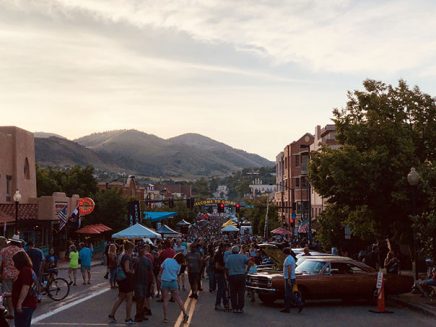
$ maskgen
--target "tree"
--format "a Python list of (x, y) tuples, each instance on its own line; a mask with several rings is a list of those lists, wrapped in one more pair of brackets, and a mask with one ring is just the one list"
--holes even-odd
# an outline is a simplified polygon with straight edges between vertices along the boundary
[(84, 225), (102, 223), (110, 227), (115, 231), (117, 231), (128, 227), (129, 223), (127, 215), (128, 213), (128, 200), (122, 196), (119, 190), (115, 189), (109, 189), (105, 190), (99, 191), (93, 196), (95, 203), (95, 208), (92, 214), (83, 218)]
[(83, 197), (96, 193), (97, 189), (97, 182), (93, 174), (95, 169), (91, 166), (84, 167), (76, 166), (66, 169), (55, 169), (50, 167), (42, 168), (37, 166), (36, 168), (37, 192), (38, 196), (51, 195), (55, 192), (65, 192), (67, 196), (71, 196), (74, 194), (78, 194)]
[[(254, 208), (243, 209), (243, 213), (245, 217), (251, 222), (253, 229), (253, 233), (259, 235), (263, 235), (264, 231), (266, 211), (267, 205), (266, 200), (268, 199), (265, 197), (259, 197), (252, 200), (247, 200), (247, 203)], [(269, 231), (270, 231), (280, 226), (280, 223), (277, 218), (278, 216), (276, 207), (270, 203), (269, 206), (268, 221)]]
[[(341, 146), (339, 149), (322, 148), (319, 152), (313, 154), (309, 167), (309, 178), (316, 191), (327, 199), (332, 208), (324, 212), (321, 219), (326, 226), (332, 224), (349, 225), (354, 235), (366, 240), (382, 239), (389, 237), (402, 241), (412, 242), (411, 197), (406, 177), (412, 165), (420, 172), (425, 162), (434, 162), (436, 147), (436, 106), (431, 96), (420, 91), (418, 87), (410, 89), (404, 81), (400, 81), (397, 87), (367, 79), (363, 84), (365, 89), (361, 91), (348, 92), (348, 102), (343, 110), (334, 110), (334, 121), (336, 126), (337, 140)], [(421, 211), (429, 206), (428, 197), (423, 196), (423, 188), (418, 187), (418, 204)], [(325, 234), (322, 238), (328, 238)]]

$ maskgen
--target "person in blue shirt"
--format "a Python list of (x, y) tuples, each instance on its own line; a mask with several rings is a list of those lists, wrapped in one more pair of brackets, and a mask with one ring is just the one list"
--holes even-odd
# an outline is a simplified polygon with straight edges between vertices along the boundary
[(285, 308), (280, 312), (286, 313), (290, 313), (291, 301), (292, 303), (292, 296), (299, 310), (299, 314), (303, 310), (303, 305), (299, 297), (295, 296), (293, 293), (293, 287), (296, 281), (295, 269), (296, 267), (296, 257), (294, 252), (290, 248), (286, 248), (282, 250), (286, 257), (283, 264), (283, 274), (285, 281), (285, 292), (284, 296), (285, 304)]
[(232, 246), (232, 252), (225, 260), (225, 268), (227, 269), (229, 284), (230, 291), (230, 295), (232, 307), (234, 313), (243, 313), (243, 308), (245, 303), (244, 298), (245, 300), (246, 268), (247, 265), (251, 266), (252, 262), (251, 263), (246, 255), (240, 254), (240, 250), (239, 246)]
[(84, 243), (82, 242), (78, 245), (80, 246), (79, 257), (81, 265), (81, 269), (83, 280), (83, 285), (90, 284), (91, 274), (91, 270), (92, 252), (90, 248)]

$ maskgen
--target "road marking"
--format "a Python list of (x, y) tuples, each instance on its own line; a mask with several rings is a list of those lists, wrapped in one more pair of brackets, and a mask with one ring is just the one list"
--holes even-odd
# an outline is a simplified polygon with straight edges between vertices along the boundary
[(174, 327), (179, 327), (183, 326), (185, 327), (189, 327), (192, 320), (193, 315), (197, 302), (198, 301), (188, 297), (185, 302), (184, 307), (186, 312), (188, 312), (189, 318), (187, 322), (185, 323), (183, 323), (183, 312), (180, 313), (174, 325)]
[[(32, 320), (32, 325), (43, 326), (108, 326), (109, 324), (107, 323), (74, 323), (70, 322), (66, 323), (67, 322), (50, 322), (36, 323), (34, 324)], [(126, 323), (110, 323), (110, 327), (111, 326), (126, 326)]]
[(79, 304), (104, 293), (110, 291), (110, 288), (106, 288), (95, 292), (85, 297), (57, 308), (54, 310), (38, 316), (33, 319), (32, 320), (32, 324), (36, 324), (40, 321), (52, 316), (58, 313), (66, 310)]

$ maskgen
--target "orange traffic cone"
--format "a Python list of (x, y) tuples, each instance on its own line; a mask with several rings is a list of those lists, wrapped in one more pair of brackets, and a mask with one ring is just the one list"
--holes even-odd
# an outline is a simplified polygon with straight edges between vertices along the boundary
[(385, 305), (384, 286), (384, 280), (382, 280), (381, 287), (378, 291), (377, 304), (377, 310), (370, 310), (370, 312), (377, 313), (392, 313), (394, 312), (385, 310)]

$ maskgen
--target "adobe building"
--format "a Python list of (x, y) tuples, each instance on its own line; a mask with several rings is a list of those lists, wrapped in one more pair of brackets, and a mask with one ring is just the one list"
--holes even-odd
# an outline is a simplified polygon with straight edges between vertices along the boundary
[[(21, 238), (27, 241), (31, 240), (46, 252), (50, 246), (66, 241), (66, 229), (59, 231), (59, 223), (58, 212), (66, 207), (67, 217), (71, 216), (72, 211), (76, 208), (79, 196), (75, 195), (68, 197), (63, 192), (58, 192), (50, 196), (37, 197), (35, 150), (33, 133), (29, 132), (17, 127), (8, 126), (4, 127), (0, 126), (0, 234), (9, 238), (18, 231)], [(13, 198), (17, 189), (21, 195), (20, 201), (16, 203)]]

